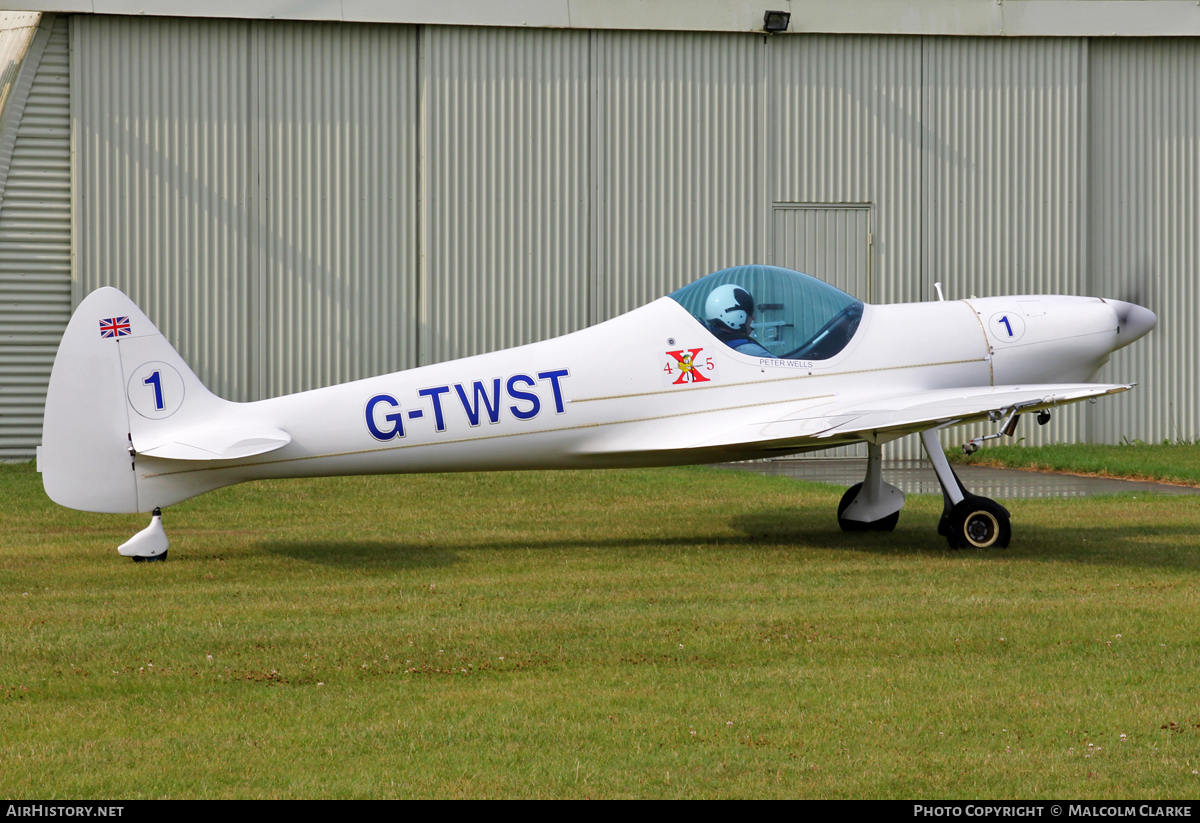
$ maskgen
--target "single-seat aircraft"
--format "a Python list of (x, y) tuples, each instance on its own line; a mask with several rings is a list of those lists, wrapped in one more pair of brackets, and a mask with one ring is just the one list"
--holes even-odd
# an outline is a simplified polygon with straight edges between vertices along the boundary
[(865, 478), (844, 494), (837, 519), (845, 530), (892, 530), (906, 499), (902, 491), (882, 480), (881, 446), (904, 435), (918, 432), (944, 492), (944, 511), (938, 529), (952, 548), (1008, 546), (1012, 529), (1007, 509), (964, 488), (940, 447), (936, 432), (948, 426), (990, 420), (1011, 437), (1020, 414), (1036, 413), (1043, 424), (1056, 406), (1124, 391), (1133, 385), (1087, 383), (1115, 351), (1147, 334), (1158, 322), (1154, 312), (1128, 301), (1070, 296), (1018, 296), (871, 306), (815, 278), (776, 266), (744, 265), (716, 272), (627, 314), (555, 339), (257, 402), (229, 402), (210, 393), (162, 334), (125, 294), (114, 288), (99, 288), (80, 303), (57, 352), (48, 391), (38, 466), (48, 496), (63, 506), (93, 512), (153, 512), (151, 524), (118, 549), (137, 560), (166, 558), (168, 546), (160, 509), (233, 483), (272, 478), (393, 473), (658, 466), (738, 461), (807, 452), (864, 441), (869, 445)]

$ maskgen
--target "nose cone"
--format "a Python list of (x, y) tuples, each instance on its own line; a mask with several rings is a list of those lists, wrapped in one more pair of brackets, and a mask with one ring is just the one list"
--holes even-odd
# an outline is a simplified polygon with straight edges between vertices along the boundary
[(1157, 316), (1151, 310), (1133, 303), (1106, 298), (1105, 302), (1114, 309), (1118, 320), (1118, 332), (1117, 343), (1114, 350), (1127, 346), (1152, 330), (1157, 325)]

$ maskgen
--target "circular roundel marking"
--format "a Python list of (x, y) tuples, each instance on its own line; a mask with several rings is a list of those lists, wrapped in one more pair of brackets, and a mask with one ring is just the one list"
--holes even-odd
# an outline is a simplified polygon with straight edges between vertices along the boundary
[(1025, 331), (1025, 323), (1019, 313), (1012, 311), (996, 312), (990, 319), (988, 326), (990, 335), (993, 339), (1002, 343), (1014, 342), (1020, 339)]
[(158, 361), (152, 361), (139, 366), (133, 373), (127, 385), (127, 395), (130, 406), (140, 415), (149, 419), (161, 419), (171, 416), (181, 407), (184, 399), (184, 381), (181, 374), (171, 365)]

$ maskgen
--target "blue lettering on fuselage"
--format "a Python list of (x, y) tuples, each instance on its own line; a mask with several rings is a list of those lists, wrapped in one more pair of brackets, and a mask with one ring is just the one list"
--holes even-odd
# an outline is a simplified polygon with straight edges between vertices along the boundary
[(540, 398), (534, 393), (520, 390), (516, 387), (518, 383), (522, 383), (529, 387), (533, 387), (536, 383), (530, 376), (522, 374), (518, 374), (508, 379), (506, 386), (508, 395), (515, 401), (531, 403), (531, 407), (527, 410), (522, 410), (515, 405), (509, 407), (509, 411), (519, 420), (528, 420), (536, 417), (540, 410), (541, 406)]
[(540, 372), (538, 375), (539, 379), (548, 380), (551, 382), (555, 401), (556, 413), (560, 414), (564, 413), (564, 407), (559, 379), (563, 377), (569, 376), (569, 370), (565, 369), (554, 370), (556, 371)]
[[(484, 418), (491, 424), (499, 423), (504, 409), (516, 420), (525, 421), (536, 419), (543, 409), (543, 396), (548, 384), (556, 414), (564, 414), (565, 408), (561, 381), (571, 375), (566, 368), (528, 374), (515, 374), (505, 379), (498, 377), (417, 389), (417, 402), (425, 407), (402, 410), (400, 401), (390, 394), (378, 394), (370, 398), (365, 409), (366, 427), (373, 438), (382, 441), (406, 437), (402, 419), (419, 420), (425, 417), (426, 398), (432, 407), (434, 427), (437, 432), (447, 432), (450, 407), (443, 404), (446, 395), (457, 395), (468, 425), (473, 428), (480, 426)], [(503, 401), (503, 393), (513, 402), (507, 405)]]
[(404, 437), (404, 432), (402, 420), (403, 414), (398, 411), (385, 415), (384, 420), (393, 424), (390, 429), (381, 428), (376, 422), (375, 415), (375, 408), (381, 404), (388, 404), (394, 409), (398, 408), (399, 404), (394, 397), (386, 394), (382, 394), (372, 397), (367, 403), (365, 413), (367, 429), (376, 440), (387, 441), (397, 437)]
[(418, 395), (432, 397), (436, 430), (441, 433), (446, 430), (444, 418), (439, 395), (450, 392), (448, 386), (437, 387), (424, 389), (418, 391)]
[(483, 383), (479, 381), (473, 382), (473, 402), (468, 400), (462, 384), (455, 384), (455, 388), (471, 426), (476, 427), (480, 425), (480, 405), (481, 399), (491, 424), (499, 423), (500, 411), (500, 378), (494, 378), (491, 403)]

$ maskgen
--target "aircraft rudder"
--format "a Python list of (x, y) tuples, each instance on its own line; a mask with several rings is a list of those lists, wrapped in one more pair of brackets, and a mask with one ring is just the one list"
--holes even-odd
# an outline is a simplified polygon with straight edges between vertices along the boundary
[(47, 392), (39, 465), (46, 493), (57, 503), (73, 509), (101, 512), (135, 512), (151, 508), (140, 505), (135, 460), (136, 444), (164, 426), (177, 426), (209, 413), (224, 402), (210, 393), (146, 315), (120, 290), (106, 286), (89, 294), (73, 313), (56, 355)]

